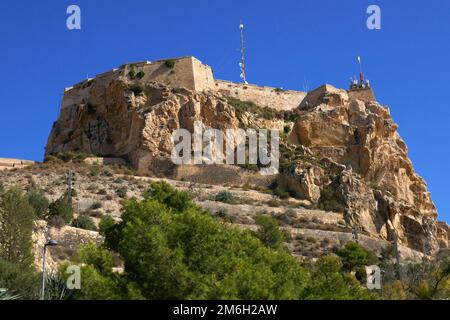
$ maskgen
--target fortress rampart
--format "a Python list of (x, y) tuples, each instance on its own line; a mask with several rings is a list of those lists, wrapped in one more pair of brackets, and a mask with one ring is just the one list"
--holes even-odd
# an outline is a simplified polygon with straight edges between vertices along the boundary
[(286, 90), (270, 87), (262, 87), (254, 85), (239, 83), (235, 83), (228, 81), (220, 80), (216, 80), (216, 90), (223, 94), (223, 95), (235, 97), (243, 101), (252, 101), (262, 107), (267, 107), (279, 110), (291, 110), (297, 108), (306, 96), (305, 92)]
[(5, 158), (0, 158), (0, 171), (3, 170), (7, 170), (24, 168), (24, 167), (35, 164), (35, 161), (17, 159)]
[(130, 78), (130, 74), (135, 76), (139, 75), (138, 80), (142, 82), (159, 82), (174, 87), (183, 87), (191, 90), (200, 92), (205, 91), (216, 91), (221, 93), (226, 96), (231, 96), (244, 101), (251, 101), (263, 107), (268, 107), (279, 110), (291, 110), (299, 106), (307, 93), (297, 91), (283, 90), (270, 87), (263, 87), (249, 84), (235, 83), (228, 81), (214, 79), (212, 71), (210, 67), (194, 57), (193, 56), (170, 59), (159, 60), (154, 62), (147, 61), (125, 64), (118, 68), (98, 75), (93, 79), (87, 79), (77, 84), (72, 87), (66, 88), (61, 108), (65, 108), (81, 104), (88, 104), (91, 92), (91, 87), (94, 82), (96, 88), (106, 87), (114, 80), (122, 77), (126, 77)]
[(375, 95), (374, 94), (372, 88), (368, 87), (363, 87), (365, 88), (360, 88), (348, 90), (348, 94), (350, 99), (361, 100), (367, 102), (372, 101), (376, 101)]
[(214, 89), (215, 82), (213, 77), (211, 68), (194, 57), (183, 57), (181, 58), (167, 59), (154, 62), (147, 61), (127, 64), (123, 65), (119, 68), (98, 75), (93, 79), (88, 79), (79, 83), (72, 87), (66, 88), (62, 104), (62, 109), (78, 104), (84, 104), (88, 102), (90, 95), (90, 88), (95, 80), (96, 87), (106, 87), (114, 80), (123, 77), (128, 77), (132, 72), (135, 76), (139, 74), (144, 75), (139, 77), (139, 81), (146, 82), (154, 81), (155, 82), (160, 82), (173, 87), (184, 87), (191, 90), (198, 91), (210, 90)]

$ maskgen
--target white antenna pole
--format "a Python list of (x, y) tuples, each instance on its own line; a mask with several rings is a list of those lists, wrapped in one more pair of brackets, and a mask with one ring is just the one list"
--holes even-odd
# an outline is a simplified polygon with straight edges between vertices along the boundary
[(245, 50), (244, 31), (244, 26), (242, 22), (241, 23), (239, 26), (241, 35), (241, 57), (240, 68), (241, 72), (240, 77), (245, 84), (247, 84), (246, 73), (245, 54)]

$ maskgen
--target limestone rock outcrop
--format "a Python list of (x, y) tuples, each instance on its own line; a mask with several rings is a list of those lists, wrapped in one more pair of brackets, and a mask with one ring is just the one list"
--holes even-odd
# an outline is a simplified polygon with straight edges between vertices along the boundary
[(90, 99), (83, 104), (76, 104), (62, 109), (58, 120), (54, 125), (46, 149), (46, 154), (54, 154), (59, 152), (72, 151), (107, 156), (122, 157), (127, 160), (142, 174), (168, 174), (172, 168), (170, 157), (173, 147), (172, 134), (176, 129), (183, 128), (193, 132), (195, 121), (201, 121), (205, 127), (218, 129), (237, 128), (238, 124), (233, 108), (229, 106), (223, 97), (191, 91), (183, 88), (172, 88), (163, 84), (150, 82), (143, 84), (141, 90), (145, 90), (145, 95), (133, 91), (133, 85), (125, 79), (112, 81), (107, 87), (92, 84)]
[[(283, 132), (281, 145), (280, 174), (272, 179), (252, 179), (268, 185), (275, 183), (292, 195), (322, 210), (342, 213), (348, 226), (356, 227), (363, 233), (371, 237), (389, 240), (396, 234), (401, 244), (418, 251), (430, 253), (449, 245), (449, 229), (447, 224), (437, 224), (437, 211), (423, 179), (416, 174), (409, 159), (407, 146), (400, 136), (388, 109), (377, 102), (370, 88), (353, 92), (326, 85), (308, 93), (296, 109), (276, 105), (272, 106), (273, 113), (261, 108), (255, 113), (255, 103), (248, 108), (233, 105), (229, 99), (237, 99), (236, 95), (247, 90), (245, 86), (226, 97), (221, 84), (216, 91), (210, 82), (205, 90), (198, 91), (151, 80), (148, 75), (141, 81), (123, 75), (106, 80), (95, 79), (79, 85), (70, 91), (50, 135), (46, 150), (47, 155), (70, 151), (124, 159), (142, 175), (176, 177), (185, 173), (174, 165), (170, 158), (173, 147), (172, 133), (181, 127), (193, 133), (195, 121), (200, 121), (205, 128), (219, 129), (256, 128), (275, 129)], [(205, 174), (215, 178), (213, 184), (220, 183), (220, 168), (195, 166), (189, 169), (201, 183)], [(296, 101), (301, 95), (291, 94), (295, 99), (277, 98), (277, 92), (266, 88), (275, 103)], [(233, 181), (234, 170), (224, 167), (222, 171), (230, 176), (227, 181)], [(251, 177), (258, 177), (258, 172), (251, 172)], [(169, 78), (173, 72), (164, 69)]]
[[(374, 101), (365, 101), (352, 99), (347, 92), (326, 85), (310, 93), (302, 104), (293, 130), (288, 140), (292, 144), (307, 147), (312, 158), (325, 160), (342, 166), (339, 173), (327, 167), (322, 174), (327, 178), (322, 179), (315, 178), (315, 186), (309, 183), (308, 190), (328, 190), (334, 200), (341, 205), (346, 214), (346, 218), (350, 223), (361, 227), (363, 231), (388, 239), (396, 232), (400, 242), (417, 250), (436, 250), (439, 246), (437, 238), (436, 209), (423, 179), (415, 173), (411, 162), (408, 157), (407, 148), (397, 131), (398, 127), (393, 121), (387, 108)], [(316, 171), (322, 166), (301, 159), (289, 164), (284, 174), (292, 177), (293, 166), (307, 172)], [(306, 199), (317, 202), (326, 201), (307, 191), (303, 195)], [(296, 178), (300, 187), (305, 185), (305, 178)]]

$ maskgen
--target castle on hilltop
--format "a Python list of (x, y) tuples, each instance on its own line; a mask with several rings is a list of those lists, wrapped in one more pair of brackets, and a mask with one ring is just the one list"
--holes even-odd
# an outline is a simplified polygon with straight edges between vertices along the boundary
[[(98, 75), (93, 79), (87, 79), (77, 84), (72, 87), (66, 88), (61, 108), (63, 109), (74, 105), (87, 103), (90, 95), (90, 87), (93, 81), (98, 85), (107, 86), (114, 80), (122, 77), (126, 77), (146, 82), (152, 81), (162, 83), (174, 87), (183, 87), (187, 89), (199, 92), (210, 91), (216, 91), (228, 96), (234, 97), (244, 101), (252, 101), (262, 107), (268, 107), (280, 110), (292, 110), (298, 107), (306, 96), (308, 92), (289, 90), (285, 90), (278, 88), (242, 83), (237, 83), (215, 79), (211, 67), (192, 56), (160, 60), (152, 62), (148, 61), (138, 62), (125, 64), (116, 69)], [(348, 91), (350, 96), (357, 99), (366, 100), (375, 100), (371, 87), (366, 88), (352, 88)]]

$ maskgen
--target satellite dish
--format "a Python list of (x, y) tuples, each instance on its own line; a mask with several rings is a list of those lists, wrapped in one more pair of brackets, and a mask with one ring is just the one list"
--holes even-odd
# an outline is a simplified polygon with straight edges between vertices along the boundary
[(239, 65), (241, 68), (243, 66), (242, 62), (240, 62)]
[(244, 29), (244, 25), (242, 24), (240, 24), (239, 27), (241, 30)]

